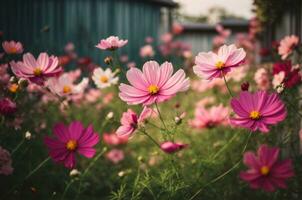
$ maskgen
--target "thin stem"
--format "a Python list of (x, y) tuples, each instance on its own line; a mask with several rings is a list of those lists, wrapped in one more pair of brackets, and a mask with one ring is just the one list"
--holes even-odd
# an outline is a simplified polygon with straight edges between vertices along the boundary
[[(237, 161), (235, 165), (234, 165), (229, 169), (209, 182), (209, 183), (200, 188), (189, 200), (191, 200), (195, 198), (204, 188), (216, 182), (221, 179), (228, 174), (238, 167), (242, 160), (242, 156), (239, 161)], [(242, 155), (245, 151), (247, 147), (252, 134), (252, 131), (250, 131), (250, 132), (245, 145), (242, 151), (241, 152)]]
[(149, 135), (146, 131), (142, 130), (139, 130), (139, 131), (148, 137), (155, 145), (161, 149), (161, 147), (153, 137)]
[(48, 157), (43, 161), (33, 170), (26, 176), (24, 180), (27, 180), (29, 178), (36, 172), (46, 163), (50, 160), (50, 157)]
[(66, 186), (62, 195), (61, 199), (63, 200), (67, 192), (70, 187), (75, 181), (74, 179), (70, 180), (69, 182)]
[(231, 97), (234, 97), (228, 85), (224, 74), (223, 73), (222, 71), (221, 73), (222, 75), (226, 86)]
[(84, 171), (80, 178), (80, 182), (78, 191), (76, 196), (75, 198), (76, 200), (81, 192), (82, 188), (82, 180), (85, 178), (89, 171), (100, 157), (107, 151), (107, 148), (103, 148), (103, 151), (99, 152), (100, 153), (96, 156), (95, 157), (90, 163), (86, 169)]
[(24, 137), (21, 142), (13, 149), (11, 155), (12, 155), (22, 146), (25, 141)]
[(148, 121), (147, 125), (148, 124), (149, 124), (154, 127), (160, 130), (166, 130), (162, 128), (157, 126), (157, 125), (154, 124)]
[(160, 119), (165, 129), (168, 130), (164, 121), (161, 114), (159, 109), (158, 106), (157, 102), (155, 102), (155, 105)]
[(223, 146), (213, 157), (213, 159), (214, 159), (220, 155), (231, 143), (235, 140), (238, 135), (238, 133), (239, 133), (241, 132), (237, 132), (237, 134), (233, 134), (235, 135), (228, 141), (228, 143)]

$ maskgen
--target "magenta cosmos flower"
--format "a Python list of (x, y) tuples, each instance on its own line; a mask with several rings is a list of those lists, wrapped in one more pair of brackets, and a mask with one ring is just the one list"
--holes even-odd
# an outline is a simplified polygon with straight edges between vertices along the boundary
[(17, 107), (16, 103), (9, 98), (5, 97), (7, 98), (0, 99), (0, 114), (5, 115), (9, 115), (15, 113), (17, 109)]
[(127, 110), (127, 112), (124, 112), (120, 121), (121, 122), (121, 126), (118, 128), (116, 132), (117, 136), (122, 137), (130, 137), (138, 127), (141, 123), (142, 123), (149, 117), (150, 117), (153, 111), (151, 108), (144, 107), (139, 117), (135, 112), (130, 109)]
[(162, 102), (169, 99), (174, 96), (178, 92), (186, 91), (189, 87), (189, 78), (186, 78), (184, 70), (180, 69), (172, 76), (173, 72), (173, 67), (171, 63), (167, 62), (163, 63), (160, 67), (157, 62), (153, 61), (148, 61), (143, 66), (143, 71), (136, 68), (132, 68), (128, 70), (126, 75), (128, 80), (131, 85), (123, 84), (119, 86), (120, 91), (119, 95), (121, 99), (129, 104), (138, 104), (149, 105), (155, 103)]
[(195, 64), (196, 64), (193, 68), (194, 73), (199, 76), (207, 80), (211, 80), (215, 78), (221, 77), (222, 74), (225, 74), (231, 71), (231, 68), (236, 67), (243, 63), (244, 59), (246, 56), (246, 52), (241, 48), (237, 49), (237, 47), (233, 44), (228, 46), (224, 45), (220, 47), (217, 54), (213, 52), (202, 52), (197, 55), (195, 59)]
[(233, 98), (231, 101), (231, 106), (237, 115), (237, 117), (231, 119), (231, 123), (234, 125), (239, 126), (250, 129), (250, 130), (255, 131), (259, 129), (260, 131), (265, 133), (269, 131), (268, 125), (276, 124), (284, 120), (287, 114), (287, 112), (284, 104), (276, 93), (270, 94), (265, 91), (259, 91), (255, 93), (250, 93), (246, 91), (240, 92), (239, 98)]
[(285, 160), (281, 161), (278, 160), (279, 154), (280, 149), (274, 147), (270, 148), (265, 145), (261, 145), (258, 150), (256, 155), (251, 152), (245, 152), (244, 157), (243, 163), (250, 168), (246, 171), (240, 173), (240, 178), (245, 181), (249, 182), (251, 188), (256, 189), (261, 188), (268, 192), (273, 192), (277, 188), (286, 188), (285, 180), (295, 175), (294, 174), (292, 164), (290, 159)]
[(20, 42), (10, 41), (4, 41), (2, 44), (2, 46), (4, 50), (7, 54), (21, 54), (23, 51), (23, 46)]
[(20, 61), (16, 63), (15, 61), (10, 62), (11, 67), (13, 72), (17, 77), (29, 79), (32, 82), (36, 83), (40, 85), (44, 83), (44, 81), (46, 78), (55, 76), (59, 74), (62, 70), (60, 66), (58, 66), (58, 58), (54, 56), (49, 57), (47, 53), (40, 53), (40, 54), (37, 60), (36, 60), (32, 54), (28, 53), (27, 53), (23, 55), (23, 62), (20, 62)]
[(65, 124), (59, 123), (54, 126), (53, 132), (55, 135), (54, 139), (46, 136), (44, 141), (48, 148), (50, 156), (54, 161), (59, 163), (63, 163), (65, 167), (70, 168), (74, 168), (76, 164), (76, 152), (88, 158), (92, 158), (95, 155), (96, 151), (93, 147), (99, 142), (99, 138), (98, 134), (94, 132), (92, 125), (91, 125), (86, 128), (84, 128), (81, 122), (75, 121), (68, 126), (63, 125)]
[(99, 42), (100, 43), (95, 46), (98, 48), (104, 50), (114, 50), (120, 48), (124, 46), (128, 43), (128, 40), (120, 40), (119, 37), (115, 36), (111, 36), (106, 39), (103, 39)]

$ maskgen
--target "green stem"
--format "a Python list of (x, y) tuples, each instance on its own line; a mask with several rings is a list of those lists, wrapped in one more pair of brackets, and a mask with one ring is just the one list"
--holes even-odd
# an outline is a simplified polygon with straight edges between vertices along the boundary
[(69, 182), (66, 186), (62, 195), (61, 199), (63, 200), (67, 192), (70, 187), (75, 181), (74, 179), (70, 180)]
[(13, 149), (11, 155), (12, 155), (22, 146), (25, 141), (24, 137), (21, 142)]
[(228, 143), (223, 146), (213, 157), (213, 159), (217, 158), (230, 144), (234, 141), (240, 132), (237, 132), (237, 134), (233, 134), (235, 135), (228, 141)]
[[(234, 165), (229, 169), (209, 182), (209, 183), (200, 188), (189, 200), (191, 200), (195, 198), (203, 189), (212, 184), (218, 181), (238, 167), (242, 160), (242, 156), (239, 161), (237, 161), (235, 165)], [(250, 132), (245, 145), (241, 153), (242, 154), (244, 153), (247, 147), (252, 134), (252, 131), (250, 131)]]
[(154, 124), (149, 122), (149, 120), (147, 124), (149, 124), (154, 127), (160, 130), (166, 130), (162, 128), (157, 126), (157, 125)]
[(164, 121), (160, 112), (157, 102), (155, 102), (155, 105), (159, 116), (160, 120), (162, 123), (165, 129), (168, 131), (168, 130)]
[(229, 93), (231, 97), (234, 97), (228, 85), (224, 74), (222, 73), (221, 73), (223, 77), (225, 84)]
[(81, 194), (82, 186), (82, 180), (85, 178), (89, 171), (100, 157), (107, 151), (107, 148), (103, 148), (103, 151), (99, 152), (99, 154), (95, 156), (95, 157), (90, 163), (86, 169), (84, 171), (80, 178), (80, 182), (78, 191), (76, 196), (75, 199), (78, 199), (80, 192)]
[(50, 157), (48, 157), (43, 161), (33, 170), (25, 177), (24, 181), (31, 177), (34, 173), (38, 171), (42, 166), (50, 160)]
[(148, 137), (155, 145), (161, 149), (161, 147), (153, 137), (149, 135), (146, 131), (142, 130), (139, 130), (139, 131)]

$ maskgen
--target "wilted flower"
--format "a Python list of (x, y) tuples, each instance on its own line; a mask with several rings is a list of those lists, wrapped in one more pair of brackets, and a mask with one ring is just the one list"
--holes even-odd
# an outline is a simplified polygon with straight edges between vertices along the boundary
[(292, 35), (290, 36), (285, 36), (280, 42), (280, 46), (278, 47), (278, 51), (279, 55), (281, 55), (283, 60), (285, 60), (292, 52), (294, 48), (298, 45), (299, 41), (299, 37), (295, 36), (296, 35)]
[(9, 98), (4, 98), (0, 99), (0, 114), (5, 115), (9, 115), (15, 113), (17, 109), (17, 107), (16, 103)]
[(0, 174), (7, 175), (9, 175), (13, 173), (12, 162), (10, 153), (5, 149), (3, 149), (0, 145)]
[(83, 78), (81, 82), (78, 84), (76, 85), (72, 82), (74, 81), (72, 77), (70, 77), (70, 75), (66, 73), (65, 73), (60, 76), (61, 77), (56, 78), (52, 78), (47, 81), (46, 85), (51, 91), (51, 92), (60, 96), (65, 96), (77, 94), (81, 93), (85, 90), (88, 85), (89, 79), (87, 78)]
[(62, 71), (61, 67), (58, 66), (58, 58), (53, 56), (48, 57), (47, 53), (41, 53), (36, 61), (32, 54), (28, 53), (27, 53), (23, 55), (23, 62), (20, 62), (20, 61), (16, 63), (15, 61), (10, 62), (11, 68), (13, 72), (17, 77), (22, 78), (28, 79), (32, 82), (36, 83), (40, 85), (43, 84), (46, 78), (53, 77), (57, 75)]
[(124, 152), (121, 150), (117, 149), (113, 149), (110, 151), (105, 155), (107, 159), (114, 163), (115, 164), (117, 164), (124, 159)]
[(194, 73), (201, 77), (206, 79), (207, 80), (211, 80), (215, 78), (220, 77), (230, 72), (233, 67), (236, 67), (243, 63), (246, 53), (242, 48), (237, 49), (235, 45), (224, 45), (218, 49), (218, 54), (216, 54), (212, 52), (206, 52), (208, 53), (203, 52), (199, 53), (196, 57), (195, 62), (196, 66), (193, 67)]
[(260, 130), (262, 132), (267, 133), (269, 130), (268, 125), (276, 124), (284, 120), (287, 114), (287, 112), (284, 104), (276, 93), (269, 94), (265, 91), (258, 91), (255, 93), (250, 93), (246, 91), (240, 92), (239, 98), (233, 98), (231, 101), (231, 105), (234, 111), (237, 115), (236, 117), (231, 119), (231, 123), (234, 125), (250, 129), (252, 131)]
[(146, 119), (151, 116), (152, 112), (152, 109), (145, 107), (144, 107), (139, 117), (135, 112), (134, 112), (130, 109), (127, 110), (127, 112), (124, 112), (120, 121), (121, 122), (121, 126), (117, 129), (116, 134), (120, 137), (130, 137), (138, 127), (139, 125), (145, 121), (145, 119)]
[(104, 70), (101, 68), (98, 68), (94, 69), (92, 78), (94, 82), (97, 86), (98, 88), (102, 89), (108, 87), (109, 87), (118, 83), (119, 78), (117, 77), (115, 77), (115, 73), (112, 72), (110, 68), (108, 68), (105, 70)]
[(99, 138), (98, 134), (94, 132), (92, 125), (91, 125), (86, 128), (84, 128), (81, 122), (75, 121), (70, 124), (71, 125), (66, 126), (61, 123), (57, 123), (54, 127), (53, 132), (55, 135), (54, 139), (47, 136), (45, 137), (44, 141), (47, 146), (49, 150), (49, 154), (55, 162), (62, 163), (68, 168), (74, 168), (76, 164), (76, 160), (75, 156), (77, 152), (78, 153), (88, 158), (92, 158), (95, 155), (96, 151), (93, 147), (99, 142)]
[(2, 46), (4, 50), (7, 54), (21, 54), (23, 51), (23, 46), (20, 42), (10, 41), (4, 41), (2, 44)]
[(189, 78), (186, 78), (184, 70), (180, 69), (172, 76), (173, 72), (173, 67), (171, 63), (165, 62), (160, 66), (156, 61), (150, 61), (145, 63), (143, 67), (143, 71), (136, 68), (132, 68), (128, 71), (126, 75), (128, 80), (131, 85), (127, 85), (122, 83), (119, 87), (120, 91), (119, 96), (121, 99), (129, 104), (137, 104), (150, 105), (150, 104), (162, 102), (171, 98), (176, 95), (176, 93), (188, 90), (189, 86)]
[(280, 149), (275, 147), (271, 148), (265, 145), (261, 145), (258, 150), (256, 155), (252, 152), (246, 152), (244, 155), (244, 164), (250, 168), (245, 172), (241, 172), (240, 175), (241, 179), (248, 182), (251, 188), (255, 189), (259, 189), (259, 188), (263, 189), (268, 192), (272, 192), (276, 190), (276, 188), (287, 188), (285, 181), (290, 177), (294, 176), (294, 173), (291, 160), (287, 159), (282, 161), (278, 161)]
[(122, 47), (128, 43), (128, 40), (120, 40), (119, 37), (113, 36), (111, 36), (106, 39), (103, 39), (99, 42), (100, 43), (95, 46), (98, 48), (104, 50), (114, 50)]
[(166, 153), (174, 153), (183, 149), (184, 147), (185, 149), (188, 145), (189, 144), (184, 144), (180, 142), (175, 142), (168, 141), (164, 142), (161, 144), (160, 145), (161, 150), (165, 152)]

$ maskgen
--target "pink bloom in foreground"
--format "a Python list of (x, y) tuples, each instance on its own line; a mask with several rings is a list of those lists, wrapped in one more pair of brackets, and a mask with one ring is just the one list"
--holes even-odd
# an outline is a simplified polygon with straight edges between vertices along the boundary
[(156, 61), (150, 61), (145, 63), (143, 67), (143, 71), (136, 68), (132, 68), (128, 70), (126, 75), (128, 80), (131, 85), (127, 85), (122, 83), (119, 87), (120, 91), (119, 96), (121, 99), (129, 104), (137, 104), (150, 105), (154, 103), (162, 102), (171, 98), (176, 95), (176, 93), (188, 90), (189, 86), (189, 78), (186, 78), (184, 70), (180, 69), (172, 76), (173, 72), (173, 67), (171, 63), (167, 62), (163, 63), (160, 67)]
[(138, 127), (139, 125), (145, 121), (145, 119), (146, 119), (151, 116), (153, 110), (150, 108), (144, 107), (139, 117), (135, 112), (130, 109), (127, 110), (127, 112), (124, 112), (120, 121), (121, 122), (121, 126), (118, 128), (116, 132), (117, 136), (122, 137), (130, 137)]
[(294, 35), (290, 35), (292, 36), (287, 36), (283, 38), (280, 42), (280, 46), (278, 48), (278, 52), (282, 59), (285, 60), (292, 52), (294, 48), (298, 45), (299, 41), (299, 37), (298, 37)]
[(185, 149), (188, 145), (189, 144), (185, 144), (178, 142), (174, 143), (176, 142), (167, 141), (165, 142), (164, 142), (161, 144), (160, 145), (161, 150), (165, 152), (166, 153), (174, 153), (183, 149), (184, 147)]
[(74, 168), (76, 164), (76, 152), (88, 158), (92, 158), (95, 155), (96, 151), (93, 147), (99, 142), (99, 138), (98, 134), (94, 132), (92, 125), (91, 125), (86, 128), (84, 128), (81, 122), (75, 121), (70, 124), (71, 125), (66, 126), (62, 123), (58, 123), (54, 126), (53, 133), (55, 134), (55, 138), (51, 138), (47, 136), (45, 137), (44, 141), (48, 148), (50, 157), (57, 163), (63, 163), (65, 167), (70, 168)]
[(113, 36), (111, 36), (106, 39), (103, 39), (99, 42), (100, 43), (95, 46), (98, 48), (104, 50), (114, 50), (120, 48), (124, 46), (128, 43), (128, 40), (120, 40), (119, 37)]
[(192, 127), (201, 129), (204, 128), (212, 128), (216, 126), (223, 125), (227, 125), (228, 123), (229, 109), (220, 104), (219, 106), (214, 106), (208, 109), (207, 109), (203, 107), (197, 107), (195, 111), (195, 117), (193, 120), (189, 121), (189, 123)]
[(114, 133), (110, 134), (108, 133), (104, 133), (103, 135), (103, 139), (104, 143), (108, 144), (109, 145), (117, 145), (126, 144), (128, 142), (128, 138), (127, 136), (123, 137), (120, 137), (118, 136)]
[(3, 149), (0, 145), (0, 174), (7, 175), (9, 175), (13, 173), (12, 162), (10, 153), (5, 149)]
[(281, 161), (278, 160), (279, 156), (280, 149), (275, 147), (271, 148), (265, 145), (261, 145), (258, 150), (256, 155), (252, 152), (245, 152), (244, 157), (243, 163), (250, 168), (246, 171), (240, 173), (240, 178), (245, 181), (249, 183), (251, 188), (256, 189), (263, 189), (268, 192), (272, 192), (276, 190), (276, 188), (287, 188), (285, 181), (290, 177), (294, 176), (294, 173), (291, 160), (289, 159)]
[(236, 49), (238, 48), (234, 45), (224, 45), (219, 48), (218, 53), (219, 54), (217, 54), (213, 52), (202, 52), (197, 55), (195, 61), (196, 66), (193, 67), (193, 69), (194, 73), (203, 78), (207, 80), (212, 80), (212, 79), (220, 77), (231, 71), (231, 68), (236, 67), (243, 63), (245, 56), (246, 58), (246, 53), (242, 48)]
[(114, 163), (115, 164), (117, 164), (124, 159), (124, 152), (122, 150), (116, 149), (114, 149), (110, 151), (105, 155), (107, 159)]
[(252, 131), (260, 130), (262, 132), (267, 133), (269, 130), (268, 125), (276, 124), (282, 121), (286, 118), (287, 112), (284, 104), (276, 93), (269, 94), (265, 91), (258, 91), (255, 93), (251, 93), (246, 91), (240, 93), (239, 98), (233, 98), (231, 101), (231, 106), (238, 117), (233, 118), (230, 120), (233, 125), (242, 127), (250, 129)]
[(40, 53), (40, 54), (37, 60), (36, 60), (32, 54), (28, 53), (27, 53), (23, 55), (23, 62), (20, 62), (20, 61), (16, 63), (15, 61), (10, 62), (11, 68), (13, 72), (17, 77), (22, 78), (28, 79), (32, 82), (42, 85), (46, 78), (53, 77), (59, 74), (62, 70), (60, 66), (58, 66), (58, 58), (54, 56), (49, 57), (47, 53)]
[(17, 106), (15, 102), (8, 98), (2, 98), (4, 99), (0, 99), (0, 114), (5, 115), (9, 115), (15, 113), (17, 109)]
[(4, 41), (2, 44), (2, 46), (4, 50), (7, 54), (21, 54), (23, 51), (23, 46), (20, 42), (10, 41)]

